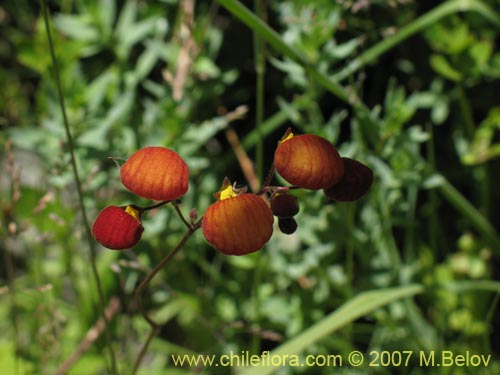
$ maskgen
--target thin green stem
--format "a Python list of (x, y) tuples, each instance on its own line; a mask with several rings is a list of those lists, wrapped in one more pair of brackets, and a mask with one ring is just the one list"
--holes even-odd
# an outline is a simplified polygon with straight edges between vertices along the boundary
[[(438, 199), (436, 191), (432, 190), (429, 193), (429, 198), (430, 206), (429, 213), (430, 217), (428, 223), (429, 241), (431, 245), (431, 249), (437, 252), (438, 246), (439, 232), (439, 222), (437, 214), (439, 212), (438, 207)], [(428, 123), (426, 127), (428, 132), (430, 135), (428, 142), (426, 144), (427, 158), (431, 171), (436, 171), (436, 160), (434, 142), (434, 136), (432, 124)], [(446, 252), (446, 247), (444, 247), (444, 248)]]
[(482, 236), (485, 241), (490, 244), (492, 250), (496, 255), (500, 255), (500, 238), (498, 233), (488, 220), (447, 180), (442, 176), (442, 180), (438, 187), (440, 192), (446, 200), (460, 212), (475, 228)]
[(275, 167), (273, 162), (270, 167), (267, 175), (264, 181), (261, 189), (255, 194), (260, 195), (261, 195), (269, 191), (270, 189), (270, 184), (274, 176), (275, 172)]
[[(281, 356), (285, 359), (282, 365), (288, 365), (292, 356), (301, 354), (321, 340), (347, 325), (381, 307), (404, 298), (410, 298), (416, 295), (425, 292), (423, 286), (416, 284), (410, 284), (404, 286), (365, 291), (350, 299), (342, 305), (338, 307), (331, 313), (319, 321), (275, 348), (268, 355), (269, 359), (275, 356)], [(253, 362), (251, 367), (242, 367), (235, 369), (236, 374), (241, 375), (269, 375), (276, 372), (276, 367), (270, 366), (263, 357), (260, 361)]]
[(6, 237), (8, 236), (3, 237), (2, 245), (2, 249), (3, 255), (5, 276), (6, 278), (8, 290), (10, 305), (10, 316), (12, 321), (12, 325), (14, 336), (14, 342), (15, 354), (14, 371), (17, 375), (18, 371), (18, 355), (20, 350), (19, 339), (19, 330), (20, 324), (18, 311), (16, 285), (15, 286), (14, 275), (15, 272), (14, 267), (14, 263), (9, 249), (8, 249)]
[[(500, 291), (497, 291), (491, 303), (485, 318), (485, 322), (487, 326), (491, 327), (493, 323), (493, 319), (495, 318), (495, 314), (497, 310), (499, 302), (500, 302)], [(483, 337), (484, 345), (484, 350), (491, 353), (491, 349), (490, 330), (485, 330)]]
[(172, 250), (149, 272), (136, 289), (134, 294), (137, 305), (140, 312), (151, 327), (151, 331), (146, 341), (142, 347), (134, 364), (132, 375), (136, 373), (153, 338), (158, 331), (160, 326), (154, 321), (144, 309), (142, 303), (142, 293), (159, 271), (164, 268), (177, 253), (179, 251), (183, 248), (194, 232), (200, 228), (202, 219), (200, 219), (194, 224), (187, 223), (178, 207), (178, 205), (174, 204), (174, 208), (181, 219), (187, 226), (187, 230), (182, 238), (173, 250)]
[[(256, 100), (256, 122), (255, 127), (258, 138), (256, 146), (256, 172), (260, 179), (262, 179), (263, 171), (263, 136), (261, 127), (264, 120), (264, 75), (265, 71), (264, 50), (264, 46), (259, 36), (254, 33), (255, 42), (256, 64), (257, 81), (256, 84), (257, 95)], [(254, 270), (252, 286), (252, 300), (253, 322), (259, 326), (261, 303), (259, 293), (259, 286), (261, 281), (264, 255), (260, 251), (257, 256), (257, 265)], [(252, 335), (251, 350), (251, 354), (259, 354), (261, 345), (261, 336), (257, 334)], [(256, 0), (256, 8), (263, 7), (260, 0)], [(269, 178), (267, 178), (261, 183), (269, 184)], [(270, 168), (274, 175), (274, 163)], [(257, 11), (263, 12), (261, 8)]]
[[(247, 151), (256, 145), (261, 137), (264, 138), (271, 133), (282, 126), (286, 122), (289, 120), (289, 115), (287, 111), (282, 109), (261, 123), (258, 130), (255, 128), (246, 135), (241, 142), (241, 146)], [(310, 99), (304, 96), (299, 96), (290, 103), (288, 104), (292, 110), (299, 111), (307, 107), (310, 103)], [(228, 165), (234, 161), (234, 152), (231, 150), (221, 159), (220, 164), (221, 168), (225, 169)]]
[(236, 17), (238, 18), (257, 34), (261, 36), (266, 41), (275, 49), (284, 55), (289, 57), (305, 66), (309, 64), (302, 53), (284, 42), (279, 34), (268, 26), (263, 20), (250, 11), (250, 10), (237, 0), (216, 0), (225, 8)]
[(172, 201), (164, 201), (157, 203), (153, 205), (145, 207), (134, 207), (136, 208), (143, 212), (146, 211), (154, 209), (162, 206), (171, 202)]
[[(261, 284), (262, 272), (264, 265), (264, 257), (261, 250), (257, 255), (256, 266), (253, 273), (252, 290), (251, 292), (252, 304), (253, 323), (258, 326), (260, 321), (260, 308), (261, 310), (260, 304), (259, 285)], [(261, 342), (261, 337), (258, 333), (253, 333), (251, 341), (251, 347), (250, 351), (254, 356), (260, 352)]]
[[(263, 170), (263, 158), (264, 152), (263, 147), (263, 135), (261, 129), (261, 125), (264, 121), (265, 101), (264, 79), (265, 75), (265, 44), (257, 33), (254, 33), (254, 49), (256, 78), (256, 109), (255, 128), (259, 138), (256, 147), (256, 172), (258, 177), (262, 176)], [(265, 20), (265, 5), (263, 0), (254, 0), (255, 11), (258, 17)]]
[[(354, 266), (355, 262), (354, 258), (355, 246), (352, 236), (348, 236), (346, 239), (345, 252), (346, 256), (345, 263), (346, 274), (348, 282), (349, 287), (347, 292), (348, 292), (349, 297), (352, 297), (354, 289), (355, 271)], [(343, 221), (348, 229), (355, 227), (354, 221), (355, 209), (355, 203), (345, 205), (342, 212), (344, 216)], [(350, 325), (346, 327), (346, 333), (350, 336), (352, 333), (352, 328)]]
[(192, 224), (186, 220), (179, 206), (180, 201), (174, 201), (172, 204), (177, 214), (181, 220), (186, 226), (188, 228), (192, 228)]
[[(255, 155), (256, 171), (258, 178), (262, 181), (264, 170), (264, 147), (262, 125), (264, 121), (265, 101), (265, 91), (264, 87), (265, 69), (265, 44), (258, 32), (253, 33), (256, 76), (256, 109), (255, 128), (258, 139), (256, 145)], [(253, 275), (252, 290), (252, 298), (253, 320), (255, 324), (259, 325), (260, 319), (260, 297), (258, 292), (262, 273), (263, 261), (262, 251), (258, 253), (257, 266), (254, 271)], [(257, 18), (265, 22), (265, 7), (264, 0), (254, 0), (254, 8)], [(256, 355), (259, 352), (261, 344), (261, 336), (255, 333), (252, 337), (251, 352)]]
[[(10, 176), (10, 189), (9, 193), (10, 199), (10, 203), (2, 204), (3, 214), (0, 218), (1, 225), (0, 234), (4, 265), (5, 278), (7, 283), (10, 305), (10, 316), (12, 323), (14, 338), (15, 359), (14, 366), (14, 373), (18, 374), (18, 354), (20, 350), (19, 333), (20, 324), (18, 311), (17, 298), (17, 292), (15, 278), (15, 266), (12, 254), (9, 248), (8, 236), (12, 235), (9, 229), (9, 222), (14, 220), (16, 201), (15, 195), (16, 187), (16, 176), (14, 158), (12, 148), (12, 143), (10, 140), (5, 143), (5, 150), (7, 162), (7, 171)], [(6, 209), (10, 205), (10, 210)]]
[(278, 33), (271, 28), (263, 21), (237, 0), (216, 0), (225, 8), (244, 23), (277, 51), (301, 65), (307, 72), (323, 86), (344, 102), (358, 109), (368, 110), (356, 97), (348, 94), (346, 90), (335, 81), (330, 79), (328, 76), (321, 72), (310, 62), (305, 58), (305, 54), (285, 42)]
[(144, 290), (159, 271), (164, 268), (177, 253), (186, 243), (192, 235), (201, 225), (190, 226), (176, 247), (170, 252), (150, 271), (137, 288), (135, 292), (135, 299), (139, 310), (145, 319), (151, 327), (151, 331), (146, 341), (140, 351), (133, 368), (132, 375), (136, 373), (152, 339), (155, 335), (160, 327), (148, 314), (144, 309), (142, 303), (142, 294)]
[(149, 323), (151, 326), (151, 330), (147, 337), (146, 341), (139, 352), (139, 353), (134, 364), (134, 366), (131, 375), (137, 374), (136, 373), (147, 351), (152, 340), (157, 334), (159, 330), (159, 326), (158, 325)]
[(411, 263), (411, 262), (415, 261), (415, 250), (416, 242), (415, 238), (416, 232), (415, 234), (416, 229), (415, 224), (416, 209), (418, 194), (418, 187), (414, 186), (408, 187), (407, 196), (408, 208), (406, 216), (405, 225), (405, 233), (404, 254), (405, 262)]
[(57, 60), (53, 41), (50, 28), (49, 15), (48, 9), (46, 4), (46, 0), (41, 0), (42, 9), (52, 63), (54, 70), (54, 77), (62, 115), (71, 162), (80, 208), (84, 224), (86, 235), (91, 257), (91, 266), (98, 293), (100, 305), (98, 309), (105, 324), (105, 334), (111, 362), (111, 372), (118, 375), (115, 352), (114, 352), (111, 332), (109, 328), (109, 322), (105, 313), (105, 307), (106, 305), (101, 283), (96, 264), (97, 255), (95, 245), (92, 237), (90, 225), (87, 216), (79, 174), (74, 149), (74, 144), (70, 129), (65, 107), (64, 98)]
[(462, 85), (457, 85), (459, 107), (461, 114), (460, 118), (462, 119), (464, 126), (464, 131), (468, 139), (472, 139), (474, 135), (476, 126), (474, 121), (471, 107), (464, 88)]
[(392, 221), (393, 221), (387, 201), (380, 190), (379, 192), (378, 201), (380, 212), (382, 217), (381, 224), (384, 236), (387, 240), (386, 244), (387, 246), (385, 251), (387, 251), (390, 258), (392, 258), (392, 270), (391, 270), (393, 279), (397, 280), (398, 275), (401, 265), (401, 259), (400, 255), (394, 234), (392, 230)]
[(362, 53), (343, 68), (332, 77), (335, 81), (340, 82), (365, 66), (376, 61), (382, 55), (405, 40), (443, 18), (451, 14), (459, 12), (468, 12), (470, 11), (478, 13), (496, 26), (500, 27), (500, 15), (484, 4), (476, 0), (453, 0), (444, 2), (441, 4), (402, 28), (396, 33), (373, 46)]
[[(288, 111), (282, 110), (276, 113), (261, 124), (260, 131), (264, 137), (277, 129), (289, 120)], [(310, 99), (304, 96), (300, 96), (295, 99), (290, 103), (288, 104), (292, 110), (299, 111), (308, 107), (311, 103)], [(243, 147), (247, 150), (252, 147), (258, 143), (259, 135), (255, 129), (244, 137), (241, 143)]]
[(135, 300), (137, 301), (139, 309), (145, 320), (153, 327), (159, 326), (152, 320), (147, 313), (143, 308), (142, 303), (142, 293), (145, 288), (159, 271), (166, 265), (185, 244), (190, 237), (195, 229), (189, 228), (181, 240), (174, 249), (167, 254), (148, 274), (138, 286), (135, 292)]
[(491, 181), (489, 171), (489, 165), (486, 163), (478, 165), (474, 169), (474, 174), (475, 184), (477, 187), (477, 193), (479, 201), (479, 206), (480, 210), (485, 217), (489, 219), (491, 205), (490, 202), (491, 185)]
[[(481, 164), (474, 166), (473, 172), (474, 184), (479, 202), (480, 211), (487, 217), (489, 216), (489, 210), (490, 182), (487, 164)], [(462, 119), (464, 126), (464, 133), (467, 139), (474, 139), (476, 131), (476, 126), (473, 115), (473, 111), (465, 89), (461, 84), (457, 85), (460, 114), (460, 118)]]

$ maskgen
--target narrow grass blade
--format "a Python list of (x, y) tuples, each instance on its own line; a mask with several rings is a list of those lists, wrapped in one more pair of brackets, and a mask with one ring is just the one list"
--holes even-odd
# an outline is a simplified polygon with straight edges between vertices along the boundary
[(303, 66), (319, 83), (336, 96), (343, 101), (357, 108), (364, 107), (357, 99), (347, 94), (345, 89), (316, 68), (310, 62), (306, 60), (303, 53), (285, 42), (278, 33), (271, 28), (264, 22), (240, 2), (236, 0), (217, 0), (221, 5), (250, 28), (253, 32), (257, 34), (278, 52), (291, 59)]
[(454, 292), (459, 293), (470, 291), (484, 291), (495, 292), (500, 293), (500, 281), (486, 280), (465, 280), (463, 281), (450, 282), (443, 285), (443, 288), (448, 289)]
[(443, 177), (441, 182), (438, 186), (438, 189), (445, 199), (449, 201), (475, 228), (482, 236), (484, 240), (488, 242), (491, 247), (494, 254), (500, 255), (500, 237), (497, 230), (492, 225), (451, 183)]
[[(279, 356), (284, 359), (287, 356), (296, 355), (302, 352), (308, 347), (331, 333), (365, 315), (379, 308), (397, 300), (410, 297), (423, 292), (423, 285), (413, 284), (400, 287), (382, 289), (364, 292), (354, 297), (322, 320), (307, 329), (292, 339), (286, 342), (271, 352), (269, 356)], [(278, 368), (267, 366), (262, 362), (255, 366), (238, 371), (238, 375), (263, 375), (272, 374)]]
[(335, 81), (339, 82), (343, 80), (366, 65), (373, 62), (379, 57), (391, 49), (415, 34), (423, 30), (446, 16), (459, 12), (476, 12), (495, 25), (500, 28), (500, 15), (481, 2), (476, 0), (456, 0), (452, 1), (447, 1), (436, 7), (399, 30), (398, 32), (371, 47), (350, 62), (342, 69), (332, 77)]

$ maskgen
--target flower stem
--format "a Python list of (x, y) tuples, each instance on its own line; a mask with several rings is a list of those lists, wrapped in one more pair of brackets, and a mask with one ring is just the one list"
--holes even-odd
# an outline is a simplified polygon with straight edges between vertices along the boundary
[(50, 29), (49, 16), (46, 0), (41, 0), (42, 9), (52, 63), (54, 70), (54, 77), (61, 111), (62, 115), (71, 162), (79, 203), (80, 209), (83, 219), (88, 244), (90, 251), (91, 262), (90, 262), (93, 275), (96, 285), (98, 293), (100, 305), (99, 311), (105, 324), (105, 329), (107, 345), (111, 361), (111, 370), (113, 374), (118, 374), (115, 353), (113, 348), (111, 332), (109, 328), (109, 322), (104, 310), (106, 305), (101, 282), (97, 269), (96, 262), (97, 254), (85, 208), (81, 183), (77, 166), (73, 140), (67, 118), (58, 65), (55, 53), (54, 45)]
[[(181, 220), (186, 226), (188, 229), (192, 229), (193, 228), (193, 224), (192, 224), (186, 220), (182, 212), (179, 207), (179, 205), (180, 201), (175, 201), (171, 203), (174, 207), (177, 214)], [(200, 221), (201, 223), (201, 218)]]
[(201, 227), (201, 219), (194, 224), (188, 224), (180, 211), (177, 204), (173, 203), (177, 213), (183, 222), (187, 224), (188, 228), (184, 235), (177, 245), (150, 271), (137, 288), (135, 292), (135, 299), (139, 310), (145, 319), (151, 327), (151, 331), (146, 341), (140, 351), (133, 368), (132, 375), (136, 373), (153, 337), (156, 335), (160, 327), (148, 314), (144, 309), (142, 303), (142, 294), (144, 290), (159, 271), (165, 267), (180, 249), (182, 249), (193, 233)]
[(154, 209), (162, 206), (171, 202), (172, 201), (163, 201), (156, 204), (150, 206), (144, 207), (136, 207), (142, 212)]
[[(257, 130), (258, 140), (256, 147), (256, 165), (257, 175), (261, 176), (263, 172), (263, 159), (264, 155), (263, 144), (263, 135), (261, 129), (261, 125), (264, 121), (265, 101), (265, 60), (265, 44), (260, 35), (254, 32), (254, 50), (256, 77), (256, 108), (255, 129)], [(266, 15), (264, 0), (254, 0), (254, 8), (257, 16), (265, 21)]]

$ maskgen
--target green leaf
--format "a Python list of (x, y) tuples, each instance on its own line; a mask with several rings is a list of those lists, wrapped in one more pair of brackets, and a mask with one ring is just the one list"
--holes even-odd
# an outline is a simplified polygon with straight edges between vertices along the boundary
[(253, 32), (258, 34), (277, 51), (281, 53), (285, 56), (299, 64), (308, 71), (313, 78), (321, 85), (343, 101), (351, 105), (362, 112), (368, 112), (367, 108), (361, 103), (354, 100), (342, 86), (319, 70), (317, 67), (312, 66), (311, 62), (306, 59), (304, 52), (294, 48), (287, 43), (276, 31), (271, 28), (241, 3), (235, 0), (217, 0), (220, 4), (249, 27)]
[(158, 17), (152, 17), (139, 22), (132, 25), (122, 33), (118, 34), (119, 41), (118, 50), (119, 55), (123, 58), (129, 55), (130, 50), (133, 46), (146, 38), (146, 36), (153, 32), (155, 29), (159, 19)]
[(485, 67), (492, 56), (493, 48), (489, 41), (477, 41), (469, 48), (469, 53), (476, 63), (477, 66), (481, 69)]
[(146, 48), (144, 52), (140, 56), (137, 61), (135, 71), (137, 81), (142, 81), (146, 77), (147, 77), (157, 62), (160, 56), (161, 47), (163, 43), (156, 41), (148, 41), (146, 44)]
[(109, 138), (107, 136), (112, 127), (127, 116), (133, 108), (133, 102), (135, 95), (133, 91), (129, 90), (116, 98), (116, 100), (104, 119), (96, 126), (84, 132), (78, 139), (78, 144), (99, 149), (105, 149)]
[(431, 110), (431, 119), (433, 123), (439, 125), (441, 124), (448, 118), (449, 114), (449, 110), (450, 108), (447, 99), (440, 97), (441, 98), (437, 99), (432, 109)]
[(100, 25), (101, 29), (107, 38), (112, 35), (112, 29), (113, 25), (116, 15), (116, 0), (99, 0), (97, 7)]
[(467, 219), (470, 223), (483, 237), (491, 246), (491, 249), (494, 254), (500, 254), (500, 237), (497, 230), (485, 216), (472, 204), (450, 183), (443, 177), (443, 182), (438, 187), (438, 189), (445, 199), (461, 213), (463, 217)]
[(89, 42), (96, 42), (99, 38), (99, 32), (96, 27), (92, 24), (92, 20), (87, 16), (83, 15), (79, 16), (67, 15), (61, 14), (54, 19), (54, 23), (58, 30), (65, 34), (71, 38), (82, 41)]
[(195, 62), (193, 68), (193, 72), (197, 75), (204, 79), (214, 79), (218, 77), (221, 73), (219, 67), (209, 58), (204, 56), (200, 56)]
[(176, 317), (179, 319), (179, 323), (185, 325), (189, 325), (196, 317), (200, 313), (199, 299), (190, 294), (177, 293), (175, 297), (153, 312), (152, 315), (153, 320), (162, 325), (166, 324), (167, 322)]
[(471, 281), (467, 280), (465, 281), (457, 281), (445, 283), (442, 287), (446, 289), (450, 290), (456, 293), (460, 293), (472, 291), (487, 291), (500, 293), (500, 282), (492, 280), (477, 280)]
[(463, 77), (461, 72), (458, 71), (451, 66), (446, 58), (442, 55), (437, 55), (435, 54), (430, 57), (430, 64), (435, 71), (446, 78), (457, 82), (461, 81)]
[(192, 156), (201, 146), (205, 145), (207, 141), (214, 137), (218, 132), (226, 128), (230, 124), (230, 119), (225, 116), (219, 116), (206, 121), (199, 125), (191, 125), (183, 132), (179, 142), (178, 152), (185, 156)]
[(106, 71), (104, 71), (89, 84), (85, 94), (88, 103), (88, 107), (91, 113), (95, 113), (103, 102), (106, 97), (107, 92), (112, 88), (116, 87), (119, 79), (117, 71), (109, 67)]
[(115, 32), (119, 39), (121, 35), (125, 34), (127, 30), (131, 27), (136, 17), (137, 11), (137, 2), (133, 0), (129, 0), (124, 5), (118, 19)]
[(21, 357), (16, 355), (16, 350), (14, 342), (6, 342), (4, 341), (0, 343), (0, 372), (3, 374), (16, 374), (20, 375), (29, 374), (33, 374), (36, 367), (33, 363), (27, 361)]
[(327, 43), (324, 48), (325, 53), (329, 56), (336, 59), (342, 59), (346, 58), (354, 53), (359, 46), (360, 46), (362, 42), (361, 38), (354, 38), (342, 44), (336, 44), (333, 40)]
[[(352, 322), (370, 313), (379, 308), (402, 298), (407, 298), (423, 292), (423, 286), (414, 284), (405, 286), (364, 292), (351, 299), (329, 315), (304, 331), (295, 337), (289, 340), (271, 352), (268, 356), (280, 356), (284, 359), (287, 356), (297, 355), (303, 352), (307, 348), (339, 329)], [(268, 367), (261, 364), (236, 372), (240, 375), (264, 375), (271, 374), (278, 368)]]
[(286, 114), (286, 115), (290, 120), (291, 121), (295, 123), (299, 121), (300, 121), (301, 117), (302, 117), (298, 109), (294, 107), (292, 103), (287, 102), (286, 100), (281, 97), (277, 97), (277, 103), (281, 111)]

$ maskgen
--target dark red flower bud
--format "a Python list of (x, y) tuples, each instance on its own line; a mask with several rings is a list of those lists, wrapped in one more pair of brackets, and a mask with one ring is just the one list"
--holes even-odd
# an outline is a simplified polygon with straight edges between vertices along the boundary
[(131, 206), (122, 207), (114, 206), (108, 206), (101, 211), (95, 220), (92, 229), (92, 233), (95, 239), (106, 248), (116, 250), (122, 250), (131, 248), (137, 244), (140, 239), (144, 229), (141, 223), (139, 210)]
[(321, 137), (311, 134), (307, 134), (295, 136), (291, 132), (281, 140), (275, 152), (274, 158), (274, 162), (277, 172), (288, 182), (293, 185), (304, 188), (314, 190), (326, 188), (338, 182), (341, 178), (343, 174), (343, 164), (339, 154), (335, 147), (327, 140)]
[(227, 255), (245, 255), (256, 251), (262, 248), (267, 241), (268, 243), (273, 231), (273, 215), (268, 205), (261, 197), (254, 194), (240, 192), (234, 189), (226, 179), (221, 191), (217, 195), (218, 201), (209, 206), (203, 217), (202, 226), (203, 233), (206, 239), (218, 250)]
[(281, 217), (279, 218), (278, 219), (278, 226), (281, 232), (288, 235), (293, 234), (296, 230), (298, 226), (296, 221), (294, 218), (288, 217)]
[(271, 197), (271, 201), (270, 206), (272, 211), (275, 216), (280, 217), (292, 217), (296, 215), (299, 211), (299, 205), (298, 201), (296, 197), (292, 195), (284, 193), (276, 193)]
[(188, 183), (189, 171), (188, 167), (182, 158), (175, 152), (169, 149), (162, 147), (146, 147), (135, 152), (122, 166), (120, 170), (121, 180), (124, 186), (139, 196), (149, 199), (161, 201), (167, 201), (177, 199), (186, 193), (188, 189)]
[(347, 202), (354, 201), (360, 198), (368, 191), (372, 184), (374, 178), (372, 170), (365, 165), (353, 159), (344, 157), (342, 158), (344, 165), (344, 176), (338, 183), (324, 190), (325, 195), (329, 198), (341, 202)]

